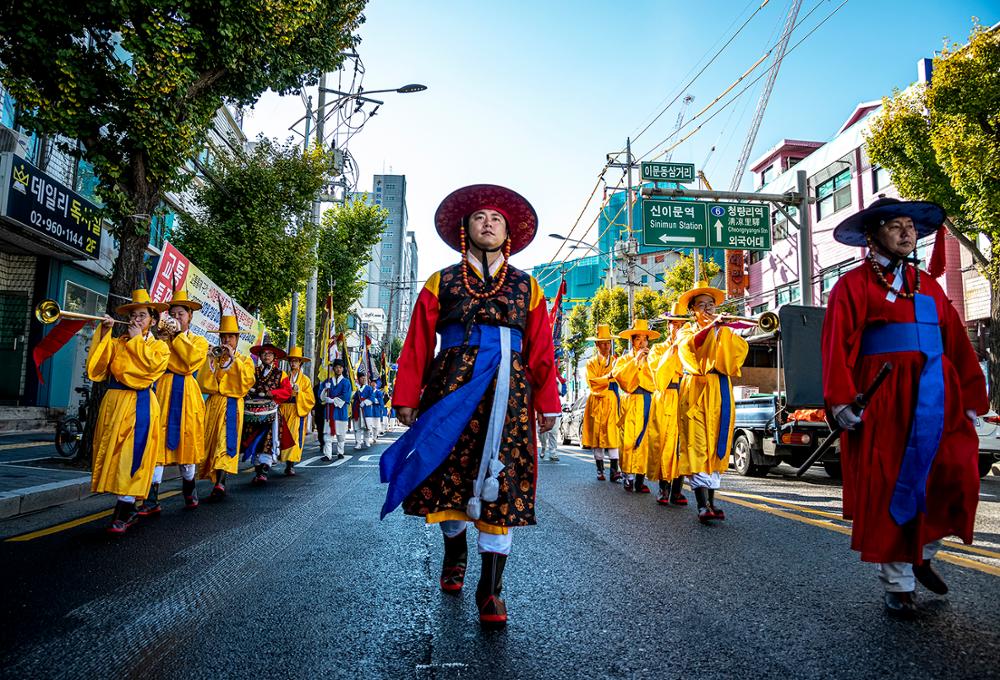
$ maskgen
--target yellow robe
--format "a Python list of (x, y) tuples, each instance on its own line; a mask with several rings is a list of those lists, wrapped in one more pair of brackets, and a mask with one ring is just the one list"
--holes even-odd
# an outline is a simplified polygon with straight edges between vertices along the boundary
[(679, 385), (682, 375), (681, 365), (676, 345), (667, 340), (652, 347), (649, 357), (649, 362), (654, 375), (656, 391), (653, 397), (648, 436), (650, 440), (647, 463), (647, 478), (651, 481), (670, 481), (678, 476), (678, 415)]
[(280, 457), (281, 462), (297, 462), (301, 460), (306, 431), (305, 420), (314, 408), (315, 400), (311, 380), (304, 372), (300, 371), (297, 379), (293, 384), (298, 386), (298, 393), (294, 400), (289, 400), (278, 407), (279, 415), (285, 419), (294, 442), (292, 446), (281, 450)]
[[(648, 360), (637, 361), (631, 351), (618, 358), (613, 371), (613, 376), (623, 392), (622, 401), (622, 412), (619, 420), (621, 427), (620, 462), (622, 473), (646, 475), (649, 445), (649, 437), (647, 417), (647, 401), (651, 412), (652, 398), (655, 388), (654, 378)], [(649, 395), (637, 393), (640, 389), (645, 390)]]
[[(221, 470), (231, 474), (237, 474), (240, 456), (245, 396), (255, 383), (255, 367), (250, 357), (237, 354), (230, 365), (224, 369), (219, 361), (212, 362), (208, 360), (198, 373), (198, 382), (202, 392), (207, 395), (205, 425), (205, 458), (199, 468), (199, 478), (216, 480), (214, 470)], [(229, 397), (236, 399), (237, 411), (235, 422), (236, 446), (232, 456), (227, 450), (226, 417)]]
[[(158, 460), (159, 465), (184, 464), (200, 464), (205, 458), (204, 434), (205, 430), (205, 404), (194, 373), (205, 364), (209, 345), (205, 338), (187, 331), (179, 334), (169, 343), (170, 353), (167, 370), (157, 383), (156, 391), (160, 405), (160, 440)], [(183, 376), (183, 398), (180, 422), (180, 435), (177, 449), (169, 449), (168, 438), (169, 413), (174, 382), (178, 382), (178, 376)]]
[(592, 448), (618, 448), (620, 444), (619, 419), (619, 398), (611, 389), (611, 369), (616, 359), (612, 353), (606, 360), (598, 354), (586, 363), (587, 376), (590, 392), (585, 407), (582, 432), (582, 446)]
[[(94, 437), (92, 492), (144, 498), (149, 490), (160, 444), (161, 430), (159, 420), (160, 410), (155, 393), (150, 388), (148, 413), (137, 414), (139, 395), (135, 390), (149, 389), (167, 368), (169, 348), (165, 342), (146, 336), (112, 338), (111, 334), (99, 326), (95, 332), (88, 355), (87, 370), (89, 378), (96, 382), (112, 379), (130, 389), (109, 389), (101, 402)], [(148, 418), (148, 434), (138, 467), (133, 474), (135, 437), (137, 422), (144, 417)]]
[[(685, 374), (681, 383), (679, 411), (680, 415), (680, 475), (721, 472), (728, 468), (735, 417), (731, 377), (740, 377), (742, 365), (748, 353), (748, 344), (744, 339), (734, 334), (730, 328), (722, 327), (710, 332), (701, 347), (695, 347), (695, 337), (700, 329), (696, 324), (688, 324), (679, 333), (677, 342), (680, 360)], [(728, 409), (728, 418), (723, 419), (722, 413)]]

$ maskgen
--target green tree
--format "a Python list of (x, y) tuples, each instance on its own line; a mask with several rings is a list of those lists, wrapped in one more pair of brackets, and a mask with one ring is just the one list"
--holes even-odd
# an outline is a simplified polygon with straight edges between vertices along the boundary
[[(617, 287), (610, 289), (602, 287), (596, 293), (591, 302), (591, 327), (595, 329), (599, 323), (609, 324), (612, 334), (615, 335), (631, 326), (628, 311), (628, 296), (625, 288)], [(618, 340), (619, 349), (624, 345), (624, 341)]]
[[(900, 195), (908, 199), (933, 201), (943, 205), (948, 215), (947, 228), (972, 255), (977, 268), (991, 284), (991, 307), (989, 337), (989, 375), (993, 408), (1000, 409), (1000, 31), (985, 28), (975, 23), (968, 44), (947, 46), (933, 59), (933, 77), (929, 85), (917, 85), (883, 100), (883, 108), (875, 118), (867, 136), (868, 153), (872, 161), (890, 172)], [(978, 235), (986, 236), (990, 245), (984, 252), (975, 241)]]
[(268, 88), (284, 94), (317, 82), (319, 73), (336, 69), (343, 59), (340, 53), (358, 43), (353, 34), (363, 20), (364, 0), (243, 0), (177, 0), (152, 3), (135, 0), (73, 2), (39, 0), (6, 3), (0, 36), (0, 79), (18, 102), (18, 123), (34, 132), (80, 140), (83, 157), (92, 164), (120, 251), (111, 276), (109, 311), (140, 281), (151, 220), (166, 191), (182, 187), (189, 177), (178, 169), (201, 149), (214, 114), (225, 101), (237, 106), (250, 105)]
[[(662, 295), (664, 302), (663, 311), (669, 311), (680, 295), (694, 287), (694, 260), (692, 256), (682, 255), (676, 264), (664, 273), (664, 287)], [(710, 281), (720, 273), (721, 267), (713, 259), (700, 259), (699, 279)]]
[(356, 200), (328, 210), (324, 213), (318, 247), (319, 267), (319, 281), (331, 291), (334, 310), (339, 313), (346, 313), (362, 294), (366, 284), (363, 274), (371, 259), (371, 248), (380, 241), (389, 212), (381, 206), (370, 204), (364, 200)]
[(576, 304), (571, 310), (567, 320), (567, 331), (562, 343), (563, 348), (569, 361), (570, 375), (574, 389), (573, 400), (575, 401), (579, 394), (579, 387), (577, 379), (580, 361), (589, 344), (587, 338), (593, 334), (589, 316), (589, 310), (585, 304)]
[(397, 362), (403, 348), (404, 340), (396, 335), (395, 337), (391, 338), (389, 355), (390, 359), (390, 364)]
[(260, 140), (248, 154), (219, 157), (211, 171), (211, 179), (196, 192), (196, 202), (203, 209), (194, 216), (183, 216), (173, 238), (178, 248), (222, 288), (246, 306), (272, 318), (276, 307), (287, 300), (291, 290), (301, 289), (315, 264), (314, 250), (319, 229), (306, 215), (316, 194), (333, 168), (333, 155), (313, 146), (304, 153), (297, 147)]

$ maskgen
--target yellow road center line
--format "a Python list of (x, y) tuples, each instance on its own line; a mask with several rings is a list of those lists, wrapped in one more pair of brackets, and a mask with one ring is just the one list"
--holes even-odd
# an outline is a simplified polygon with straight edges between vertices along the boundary
[(53, 441), (37, 441), (33, 442), (26, 442), (0, 445), (0, 451), (44, 446), (50, 446), (55, 445)]
[[(85, 516), (43, 529), (13, 537), (5, 539), (5, 542), (23, 542), (50, 535), (63, 531), (103, 518), (113, 515), (114, 509), (104, 511)], [(160, 495), (159, 498), (164, 499), (174, 496), (179, 495), (182, 491), (170, 491)]]
[(760, 510), (781, 517), (797, 521), (827, 529), (846, 535), (850, 535), (850, 529), (827, 521), (818, 520), (808, 517), (804, 517), (793, 513), (759, 504), (731, 497), (726, 497), (719, 493), (720, 497), (725, 497), (728, 502), (753, 509)]
[(939, 551), (935, 556), (935, 559), (939, 559), (945, 561), (961, 566), (973, 569), (996, 576), (1000, 576), (1000, 568), (961, 556)]

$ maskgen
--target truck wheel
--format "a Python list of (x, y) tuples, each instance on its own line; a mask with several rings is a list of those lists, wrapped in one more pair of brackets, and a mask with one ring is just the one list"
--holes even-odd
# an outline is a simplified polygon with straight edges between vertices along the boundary
[(980, 455), (978, 459), (978, 469), (980, 478), (983, 478), (989, 474), (992, 469), (994, 462), (993, 454), (991, 453), (985, 455)]
[(732, 456), (734, 469), (740, 476), (755, 476), (757, 473), (756, 467), (752, 462), (751, 446), (748, 437), (743, 433), (738, 433), (735, 438), (732, 449)]
[(840, 461), (824, 461), (822, 464), (825, 471), (830, 478), (835, 479), (842, 479), (842, 469)]

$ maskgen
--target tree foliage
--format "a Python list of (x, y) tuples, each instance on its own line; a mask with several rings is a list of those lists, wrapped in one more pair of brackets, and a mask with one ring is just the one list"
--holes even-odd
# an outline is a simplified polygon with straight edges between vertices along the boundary
[[(83, 157), (92, 164), (120, 249), (111, 280), (112, 295), (126, 295), (139, 277), (150, 221), (167, 190), (180, 188), (188, 178), (179, 169), (200, 150), (215, 112), (224, 102), (249, 106), (268, 88), (285, 94), (317, 81), (319, 73), (335, 69), (343, 59), (340, 52), (358, 43), (353, 34), (362, 21), (363, 0), (177, 0), (153, 3), (136, 0), (65, 2), (54, 0), (13, 1), (6, 6), (0, 34), (0, 78), (19, 104), (18, 123), (31, 131), (80, 140)], [(119, 302), (111, 295), (110, 308)]]
[(362, 294), (366, 285), (363, 274), (366, 266), (371, 260), (371, 248), (380, 241), (389, 212), (381, 206), (370, 204), (364, 200), (357, 200), (332, 208), (324, 213), (318, 248), (319, 266), (319, 281), (322, 290), (332, 293), (334, 311), (345, 314)]
[[(602, 286), (596, 293), (592, 300), (590, 309), (591, 317), (591, 327), (596, 330), (597, 325), (601, 323), (609, 324), (612, 334), (615, 335), (631, 326), (628, 311), (628, 296), (626, 290), (620, 286), (610, 289)], [(620, 340), (616, 343), (620, 346), (624, 343)]]
[[(994, 409), (1000, 407), (1000, 30), (990, 30), (975, 23), (968, 44), (946, 46), (934, 59), (930, 85), (917, 85), (883, 100), (883, 107), (874, 119), (867, 136), (868, 154), (872, 161), (888, 170), (901, 196), (908, 199), (935, 201), (945, 208), (949, 217), (948, 229), (972, 254), (978, 268), (989, 281), (991, 288), (990, 352), (989, 372)], [(985, 253), (973, 238), (980, 234), (986, 236), (990, 245)]]
[(202, 210), (198, 216), (183, 216), (174, 237), (177, 247), (222, 288), (246, 307), (268, 312), (288, 299), (290, 291), (301, 289), (315, 264), (314, 250), (319, 230), (308, 216), (313, 200), (333, 166), (333, 155), (311, 146), (304, 154), (298, 147), (261, 140), (246, 154), (219, 157), (211, 172), (211, 180), (196, 192), (196, 202)]
[[(664, 273), (664, 287), (662, 295), (664, 302), (664, 311), (669, 311), (680, 295), (694, 287), (694, 260), (692, 256), (681, 255), (676, 264)], [(720, 274), (721, 266), (711, 259), (700, 259), (699, 279), (703, 281), (710, 281)]]

